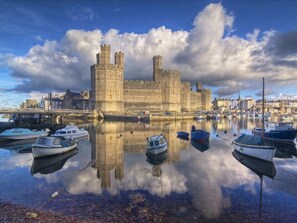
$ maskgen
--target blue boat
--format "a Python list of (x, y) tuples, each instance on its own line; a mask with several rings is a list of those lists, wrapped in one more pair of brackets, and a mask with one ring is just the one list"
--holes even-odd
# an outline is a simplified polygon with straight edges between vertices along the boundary
[(203, 141), (209, 138), (210, 134), (209, 132), (202, 130), (196, 130), (195, 126), (192, 126), (191, 136), (191, 140), (196, 141), (196, 142), (199, 141)]
[(189, 133), (181, 131), (180, 131), (178, 132), (177, 133), (177, 138), (188, 141), (189, 139)]
[(178, 133), (177, 131), (177, 136), (180, 137), (189, 137), (189, 133), (181, 131), (179, 131)]
[[(288, 142), (293, 142), (296, 137), (297, 133), (297, 129), (293, 127), (293, 123), (291, 122), (280, 122), (278, 123), (267, 123), (264, 130), (264, 139), (273, 141)], [(252, 131), (253, 134), (262, 136), (262, 128), (254, 128)]]

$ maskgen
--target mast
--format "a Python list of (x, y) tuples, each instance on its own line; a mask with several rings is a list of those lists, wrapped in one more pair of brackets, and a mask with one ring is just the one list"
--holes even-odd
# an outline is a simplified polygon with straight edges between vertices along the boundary
[(263, 82), (262, 97), (262, 140), (264, 137), (264, 91), (265, 93), (264, 86), (265, 88), (264, 81), (264, 76), (263, 78)]

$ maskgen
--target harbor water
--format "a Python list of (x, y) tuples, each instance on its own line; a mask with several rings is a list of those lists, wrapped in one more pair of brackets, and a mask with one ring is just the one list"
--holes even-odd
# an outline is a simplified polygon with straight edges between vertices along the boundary
[[(80, 140), (76, 150), (62, 155), (34, 160), (30, 148), (32, 140), (10, 142), (2, 140), (0, 144), (0, 203), (15, 203), (21, 206), (56, 212), (69, 216), (88, 221), (115, 222), (297, 222), (297, 172), (296, 145), (280, 147), (277, 151), (272, 164), (276, 172), (275, 176), (261, 175), (262, 167), (267, 165), (260, 162), (247, 159), (249, 163), (244, 163), (244, 158), (236, 159), (231, 141), (241, 133), (251, 133), (251, 129), (259, 124), (260, 120), (245, 119), (231, 119), (145, 123), (105, 122), (80, 125), (89, 131), (89, 138)], [(202, 149), (188, 141), (176, 137), (178, 131), (190, 132), (193, 124), (198, 129), (202, 129), (210, 132), (210, 142), (208, 147)], [(168, 142), (168, 148), (166, 152), (155, 156), (146, 156), (146, 141), (148, 136), (163, 134)]]

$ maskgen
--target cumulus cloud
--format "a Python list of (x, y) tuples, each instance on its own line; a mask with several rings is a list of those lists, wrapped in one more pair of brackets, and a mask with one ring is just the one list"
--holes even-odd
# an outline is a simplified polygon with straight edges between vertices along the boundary
[(34, 45), (25, 56), (16, 56), (9, 60), (9, 65), (13, 76), (24, 81), (13, 90), (24, 92), (57, 90), (57, 91), (90, 89), (90, 65), (95, 64), (95, 54), (100, 51), (100, 44), (105, 43), (110, 44), (112, 48), (112, 58), (115, 51), (123, 51), (125, 55), (125, 79), (152, 79), (152, 56), (157, 55), (162, 55), (164, 69), (176, 69), (181, 72), (182, 80), (194, 82), (202, 81), (205, 85), (216, 88), (215, 93), (219, 96), (226, 96), (234, 94), (238, 94), (239, 90), (258, 90), (261, 77), (265, 77), (267, 83), (272, 85), (281, 91), (285, 87), (296, 84), (297, 47), (294, 41), (297, 32), (281, 33), (274, 31), (262, 31), (256, 29), (246, 34), (245, 38), (239, 37), (234, 34), (234, 25), (235, 16), (225, 10), (221, 4), (209, 4), (203, 11), (199, 12), (194, 20), (192, 30), (188, 31), (178, 30), (174, 31), (164, 26), (150, 29), (147, 33), (122, 33), (118, 30), (112, 29), (103, 34), (100, 30), (87, 31), (81, 30), (69, 30), (61, 40), (45, 41), (43, 45)]

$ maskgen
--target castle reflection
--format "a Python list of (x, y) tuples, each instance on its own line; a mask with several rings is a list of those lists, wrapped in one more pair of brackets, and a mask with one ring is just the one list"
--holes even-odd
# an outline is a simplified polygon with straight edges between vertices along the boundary
[(180, 161), (180, 151), (189, 149), (189, 142), (181, 140), (177, 138), (177, 131), (185, 131), (189, 132), (193, 123), (197, 129), (203, 129), (207, 131), (211, 131), (211, 122), (196, 122), (194, 123), (186, 121), (178, 121), (176, 122), (167, 123), (161, 122), (148, 124), (142, 123), (134, 124), (136, 123), (110, 122), (106, 122), (95, 124), (89, 129), (91, 145), (91, 159), (94, 161), (92, 167), (97, 170), (97, 178), (101, 180), (101, 188), (110, 188), (112, 180), (111, 176), (113, 175), (114, 179), (120, 181), (124, 179), (124, 153), (139, 153), (145, 156), (147, 137), (154, 135), (163, 134), (166, 138), (168, 142), (168, 148), (166, 156), (166, 162), (173, 163)]

